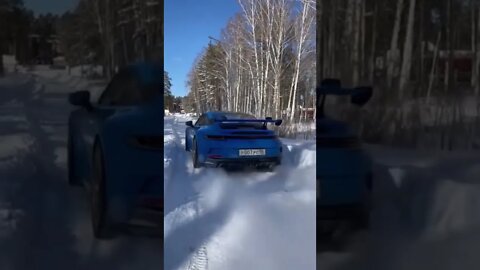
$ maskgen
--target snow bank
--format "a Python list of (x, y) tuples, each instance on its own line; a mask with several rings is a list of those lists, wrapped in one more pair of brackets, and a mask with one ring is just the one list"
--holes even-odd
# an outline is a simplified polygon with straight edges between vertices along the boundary
[(314, 269), (315, 265), (315, 199), (315, 190), (310, 180), (314, 170), (295, 171), (295, 178), (287, 176), (284, 180), (265, 176), (263, 180), (258, 176), (250, 181), (243, 175), (232, 176), (220, 171), (213, 171), (206, 173), (194, 182), (195, 190), (200, 196), (198, 201), (183, 205), (165, 217), (166, 263), (173, 262), (175, 256), (184, 256), (181, 250), (190, 250), (194, 252), (177, 269), (194, 269), (192, 265), (198, 266), (208, 259), (208, 269)]
[(291, 166), (301, 168), (316, 166), (316, 142), (311, 140), (307, 141), (296, 140), (288, 139), (282, 139), (283, 147), (284, 151), (286, 152), (283, 158), (283, 162), (287, 162)]
[(4, 238), (7, 237), (16, 231), (18, 223), (24, 216), (24, 211), (16, 208), (10, 201), (10, 199), (14, 194), (18, 187), (19, 183), (14, 184), (10, 183), (12, 176), (18, 181), (25, 173), (29, 173), (32, 171), (25, 167), (21, 173), (16, 168), (21, 161), (22, 157), (27, 153), (34, 142), (33, 137), (26, 133), (17, 133), (19, 134), (5, 135), (0, 136), (0, 238)]
[(70, 70), (71, 76), (82, 77), (94, 75), (98, 75), (102, 74), (102, 70), (103, 70), (102, 66), (95, 66), (89, 65), (86, 65), (82, 66), (74, 66), (70, 68)]
[(480, 264), (480, 258), (474, 253), (480, 246), (478, 237), (480, 230), (480, 166), (478, 153), (459, 152), (437, 155), (426, 152), (370, 147), (377, 162), (374, 186), (374, 205), (372, 231), (367, 235), (359, 235), (351, 240), (350, 257), (336, 264), (337, 269), (370, 269), (374, 266), (381, 269), (477, 269)]
[(398, 205), (397, 210), (407, 214), (403, 221), (414, 235), (428, 238), (442, 236), (454, 232), (467, 230), (480, 225), (480, 215), (476, 215), (480, 210), (480, 166), (478, 162), (480, 158), (479, 154), (465, 153), (450, 153), (450, 156), (425, 162), (419, 166), (411, 165), (400, 166), (395, 168), (390, 167), (390, 175), (396, 186), (397, 197), (401, 200)]
[(5, 70), (5, 71), (10, 72), (14, 72), (15, 68), (17, 65), (17, 63), (15, 55), (0, 55), (3, 59), (3, 63)]
[(285, 123), (281, 125), (278, 129), (281, 137), (295, 139), (314, 140), (316, 137), (316, 125), (314, 121), (310, 122), (292, 123)]
[(51, 69), (46, 66), (36, 66), (34, 71), (30, 72), (43, 79), (48, 79), (49, 81), (63, 86), (64, 87), (55, 87), (42, 90), (51, 93), (69, 93), (82, 90), (86, 90), (90, 92), (91, 96), (91, 101), (93, 102), (97, 100), (102, 92), (105, 88), (108, 83), (102, 79), (90, 79), (82, 75), (80, 67), (73, 67), (70, 73), (66, 70), (57, 70)]
[(17, 134), (0, 136), (0, 159), (3, 159), (14, 156), (19, 152), (26, 151), (30, 148), (33, 143), (34, 139), (30, 135), (26, 133), (19, 133)]

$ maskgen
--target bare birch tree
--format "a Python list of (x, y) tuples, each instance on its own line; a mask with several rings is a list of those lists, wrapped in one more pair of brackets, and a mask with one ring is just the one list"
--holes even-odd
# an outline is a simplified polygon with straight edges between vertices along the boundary
[(362, 0), (356, 0), (354, 7), (354, 26), (353, 39), (352, 60), (353, 68), (352, 79), (353, 85), (357, 85), (359, 81), (360, 71), (360, 50), (361, 48), (360, 43), (361, 21), (361, 14)]
[[(305, 61), (310, 58), (315, 59), (315, 0), (299, 0), (298, 11), (294, 9), (295, 5), (287, 0), (240, 0), (241, 12), (231, 19), (223, 31), (219, 40), (212, 38), (223, 53), (210, 54), (208, 47), (199, 57), (192, 68), (188, 86), (195, 102), (200, 103), (198, 107), (201, 111), (211, 108), (213, 103), (218, 108), (252, 113), (262, 117), (266, 116), (281, 117), (284, 109), (292, 121), (297, 120), (295, 111), (298, 107), (300, 94), (303, 98), (303, 102), (312, 100), (315, 81), (314, 77), (315, 61)], [(222, 97), (215, 102), (209, 96)]]
[(395, 20), (393, 29), (392, 33), (392, 37), (389, 51), (387, 55), (387, 82), (389, 87), (391, 87), (395, 69), (397, 68), (398, 58), (398, 40), (400, 29), (401, 20), (403, 7), (403, 0), (398, 0), (397, 3)]
[(474, 92), (477, 97), (480, 93), (480, 40), (480, 7), (475, 8), (477, 9), (474, 8), (474, 10), (478, 10), (477, 19), (476, 33), (476, 37), (474, 40), (475, 44), (474, 57), (473, 65), (474, 63), (473, 73), (472, 75), (474, 83)]
[(416, 0), (410, 0), (408, 18), (407, 31), (404, 45), (403, 58), (400, 77), (399, 87), (398, 94), (401, 101), (407, 83), (410, 79), (412, 54), (413, 40), (414, 16), (415, 18), (415, 6)]
[(295, 115), (297, 90), (298, 86), (298, 82), (300, 71), (300, 66), (302, 61), (308, 54), (309, 49), (306, 45), (309, 37), (314, 38), (311, 34), (311, 30), (314, 25), (315, 17), (315, 9), (313, 1), (302, 0), (303, 6), (302, 11), (297, 22), (296, 41), (297, 49), (295, 59), (295, 64), (294, 75), (292, 80), (291, 91), (291, 101), (287, 108), (290, 109), (290, 121), (293, 121)]

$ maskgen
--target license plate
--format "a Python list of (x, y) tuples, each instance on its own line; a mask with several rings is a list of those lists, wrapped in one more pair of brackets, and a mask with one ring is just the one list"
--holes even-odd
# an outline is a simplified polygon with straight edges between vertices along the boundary
[(266, 152), (265, 149), (240, 149), (239, 152), (239, 156), (264, 156)]

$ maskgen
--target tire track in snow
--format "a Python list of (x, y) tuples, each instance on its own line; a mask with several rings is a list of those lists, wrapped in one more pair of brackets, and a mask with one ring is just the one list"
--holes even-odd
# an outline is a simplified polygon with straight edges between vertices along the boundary
[[(189, 174), (188, 167), (190, 162), (190, 158), (185, 150), (185, 146), (181, 143), (184, 139), (179, 133), (177, 129), (175, 128), (178, 124), (178, 119), (174, 118), (172, 122), (171, 130), (174, 137), (172, 150), (170, 151), (171, 157), (171, 165), (172, 169), (169, 176), (167, 183), (168, 183), (167, 189), (174, 189), (178, 183), (174, 182), (174, 179), (182, 181), (189, 181), (193, 177)], [(175, 205), (177, 207), (188, 203), (192, 201), (197, 201), (199, 194), (194, 190), (191, 191), (195, 193), (193, 195), (188, 197), (183, 197), (183, 202), (176, 202)], [(187, 161), (187, 164), (182, 164), (181, 160), (182, 161)], [(204, 169), (193, 169), (197, 171), (201, 171)], [(184, 192), (179, 193), (184, 195)]]
[[(177, 126), (179, 125), (178, 118), (174, 117), (171, 122), (171, 128), (174, 139), (172, 143), (173, 147), (169, 151), (172, 169), (169, 174), (167, 189), (169, 191), (176, 188), (176, 180), (183, 181), (190, 181), (192, 177), (188, 172), (188, 166), (190, 162), (190, 159), (183, 143), (184, 139), (179, 133)], [(170, 222), (171, 225), (176, 225), (182, 222), (185, 218), (184, 214), (186, 210), (180, 208), (186, 208), (193, 209), (194, 214), (188, 218), (195, 219), (199, 217), (201, 212), (201, 207), (199, 200), (201, 197), (197, 191), (192, 190), (194, 193), (189, 196), (183, 196), (181, 203), (176, 201), (175, 200), (173, 208), (169, 211), (165, 211), (166, 215), (173, 216)], [(188, 246), (189, 250), (185, 251), (192, 254), (189, 259), (185, 270), (208, 270), (208, 258), (206, 246), (203, 245), (198, 248)], [(187, 161), (187, 164), (182, 164), (182, 161)], [(172, 194), (176, 194), (175, 190), (173, 190)], [(171, 194), (168, 198), (172, 198)], [(169, 249), (167, 245), (165, 249)], [(204, 170), (202, 169), (194, 169), (197, 170)], [(167, 206), (167, 202), (164, 204)]]
[(208, 261), (207, 248), (204, 246), (202, 246), (198, 249), (197, 249), (190, 260), (187, 270), (207, 270), (208, 268)]
[[(19, 204), (27, 213), (19, 229), (16, 244), (21, 252), (13, 258), (16, 269), (35, 269), (62, 268), (67, 265), (79, 265), (73, 247), (69, 245), (74, 237), (68, 231), (69, 224), (66, 216), (61, 214), (64, 210), (69, 208), (68, 189), (65, 180), (65, 172), (54, 163), (55, 157), (54, 149), (55, 144), (41, 126), (41, 114), (39, 114), (42, 103), (29, 92), (28, 95), (20, 97), (25, 104), (24, 112), (28, 123), (29, 134), (34, 137), (34, 141), (24, 162), (34, 165), (35, 169), (30, 178), (23, 184), (21, 197), (17, 199)], [(29, 81), (20, 88), (33, 89), (37, 82), (34, 77), (28, 75)], [(26, 256), (30, 260), (25, 260)], [(46, 245), (50, 248), (45, 249)]]

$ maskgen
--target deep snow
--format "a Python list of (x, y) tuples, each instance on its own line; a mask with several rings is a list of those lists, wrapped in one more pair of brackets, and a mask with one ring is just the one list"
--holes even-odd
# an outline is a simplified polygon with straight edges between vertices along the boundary
[(315, 141), (306, 141), (284, 140), (286, 150), (283, 164), (272, 173), (256, 172), (227, 173), (221, 169), (206, 168), (192, 169), (191, 154), (185, 151), (184, 140), (186, 115), (165, 116), (165, 161), (165, 206), (164, 229), (165, 269), (189, 269), (229, 270), (252, 269), (315, 269), (315, 202), (316, 198), (315, 181)]
[(153, 238), (137, 233), (126, 235), (111, 241), (96, 241), (91, 233), (88, 203), (84, 189), (68, 187), (66, 175), (66, 152), (67, 118), (72, 107), (67, 103), (67, 94), (75, 90), (92, 89), (92, 83), (76, 77), (68, 76), (65, 71), (53, 70), (40, 66), (31, 72), (22, 69), (16, 74), (9, 74), (0, 80), (0, 270), (46, 269), (162, 269), (162, 260), (163, 246), (160, 238)]
[(477, 269), (480, 265), (480, 257), (476, 254), (480, 247), (480, 154), (476, 152), (453, 152), (445, 153), (390, 148), (371, 145), (366, 147), (375, 159), (374, 205), (372, 230), (368, 233), (362, 233), (352, 237), (349, 248), (342, 252), (323, 252), (317, 258), (317, 269), (393, 269), (430, 270)]

